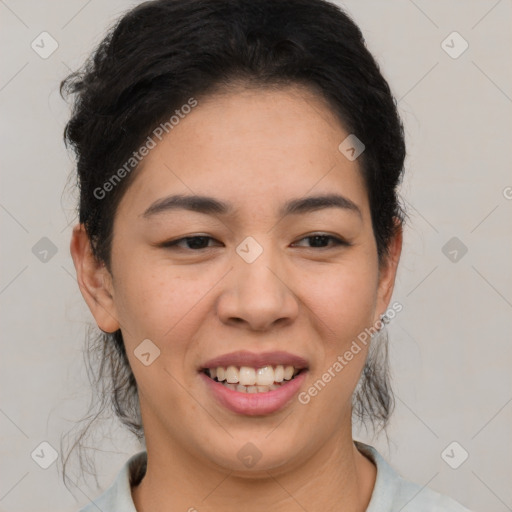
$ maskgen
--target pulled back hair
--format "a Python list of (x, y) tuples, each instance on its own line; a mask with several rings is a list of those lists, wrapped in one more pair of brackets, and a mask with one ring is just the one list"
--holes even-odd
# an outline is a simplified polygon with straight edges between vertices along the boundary
[[(305, 86), (325, 99), (344, 128), (363, 142), (366, 150), (357, 158), (369, 199), (372, 223), (380, 265), (386, 262), (390, 241), (405, 220), (405, 212), (400, 204), (397, 189), (402, 180), (405, 155), (404, 132), (393, 95), (375, 60), (367, 49), (360, 29), (339, 7), (324, 0), (155, 0), (140, 4), (119, 19), (82, 67), (61, 81), (62, 97), (73, 96), (73, 111), (64, 131), (65, 144), (75, 152), (79, 199), (78, 214), (90, 240), (94, 256), (109, 269), (114, 216), (120, 200), (132, 181), (137, 166), (103, 198), (94, 191), (102, 187), (154, 130), (192, 97), (199, 100), (237, 84), (257, 88), (279, 88), (296, 85)], [(83, 429), (65, 459), (64, 468), (71, 452), (76, 448), (82, 453), (84, 439), (93, 423), (105, 410), (112, 409), (119, 420), (141, 441), (145, 441), (138, 400), (137, 384), (129, 364), (121, 330), (111, 333), (100, 332), (88, 337), (87, 358), (89, 379), (97, 391)], [(354, 419), (376, 430), (385, 429), (394, 406), (387, 361), (387, 337), (371, 344), (368, 357), (352, 399)]]

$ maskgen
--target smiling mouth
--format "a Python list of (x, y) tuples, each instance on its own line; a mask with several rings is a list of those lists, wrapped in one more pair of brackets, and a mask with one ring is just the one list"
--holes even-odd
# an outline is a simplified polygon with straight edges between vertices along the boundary
[(246, 366), (231, 366), (225, 367), (205, 368), (200, 370), (213, 380), (232, 390), (244, 393), (263, 393), (279, 389), (281, 387), (301, 373), (308, 370), (305, 368), (299, 368), (289, 365), (268, 365), (263, 367), (257, 368)]

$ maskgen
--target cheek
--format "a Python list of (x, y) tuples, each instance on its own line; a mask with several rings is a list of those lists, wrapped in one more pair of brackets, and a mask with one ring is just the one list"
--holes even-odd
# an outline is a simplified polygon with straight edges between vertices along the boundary
[(337, 341), (343, 343), (350, 340), (371, 324), (376, 304), (377, 294), (377, 271), (370, 265), (361, 260), (357, 265), (352, 262), (338, 265), (332, 265), (322, 271), (307, 274), (307, 277), (301, 279), (301, 296), (305, 302), (323, 322), (325, 329), (330, 330), (330, 337), (335, 336)]
[[(199, 271), (182, 265), (172, 265), (168, 262), (155, 262), (150, 265), (147, 261), (135, 271), (132, 265), (123, 272), (118, 297), (120, 304), (119, 314), (123, 330), (124, 341), (132, 361), (131, 365), (141, 388), (148, 390), (160, 387), (158, 382), (169, 382), (173, 388), (177, 384), (166, 371), (175, 376), (183, 374), (185, 368), (189, 369), (192, 362), (197, 361), (200, 348), (198, 343), (202, 330), (206, 330), (209, 338), (208, 327), (216, 296), (213, 292), (226, 271), (222, 268)], [(148, 367), (142, 367), (133, 354), (144, 339), (150, 339), (160, 350), (160, 356)]]
[(161, 266), (145, 264), (143, 265), (127, 265), (119, 274), (118, 285), (116, 289), (116, 306), (122, 324), (126, 329), (131, 337), (154, 338), (159, 341), (167, 334), (178, 329), (185, 324), (187, 315), (201, 299), (205, 294), (206, 280), (197, 278), (190, 279), (182, 277), (179, 267)]
[[(207, 279), (188, 279), (175, 274), (180, 270), (162, 267), (158, 270), (152, 269), (145, 272), (126, 272), (118, 291), (119, 313), (123, 331), (123, 335), (130, 363), (140, 389), (146, 394), (146, 400), (153, 390), (158, 389), (165, 394), (173, 395), (172, 388), (177, 385), (172, 377), (179, 374), (186, 363), (197, 327), (199, 323), (198, 314), (205, 314), (201, 309), (206, 292), (213, 284), (208, 287)], [(136, 357), (137, 348), (144, 339), (150, 339), (160, 350), (159, 356), (148, 366), (142, 366)], [(161, 389), (163, 382), (170, 386), (166, 392)]]
[(325, 410), (330, 410), (332, 415), (326, 424), (333, 425), (344, 420), (346, 414), (350, 414), (350, 405), (352, 396), (366, 359), (370, 339), (364, 331), (371, 326), (376, 303), (377, 274), (369, 264), (349, 266), (317, 275), (303, 282), (303, 296), (308, 298), (307, 305), (319, 319), (315, 321), (320, 330), (319, 337), (321, 345), (316, 354), (322, 353), (317, 365), (311, 368), (312, 377), (308, 387), (302, 396), (302, 403), (307, 403), (321, 416)]

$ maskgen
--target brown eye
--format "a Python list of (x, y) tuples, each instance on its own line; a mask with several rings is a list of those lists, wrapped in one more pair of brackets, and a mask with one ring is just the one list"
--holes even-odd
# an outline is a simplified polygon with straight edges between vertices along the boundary
[(335, 244), (330, 247), (343, 245), (350, 246), (351, 244), (337, 237), (331, 235), (321, 234), (314, 234), (309, 236), (305, 237), (298, 242), (305, 240), (309, 240), (311, 244), (311, 248), (331, 248), (325, 244), (327, 244), (331, 241)]
[[(159, 245), (162, 247), (167, 248), (174, 247), (196, 251), (210, 248), (208, 245), (208, 241), (215, 240), (211, 237), (207, 236), (192, 236), (190, 237), (184, 237), (173, 241), (165, 242)], [(182, 244), (186, 244), (185, 246)]]

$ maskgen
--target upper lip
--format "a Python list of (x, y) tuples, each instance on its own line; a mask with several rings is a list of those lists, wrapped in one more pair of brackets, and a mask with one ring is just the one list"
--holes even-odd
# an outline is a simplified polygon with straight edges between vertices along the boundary
[(204, 362), (200, 368), (200, 371), (209, 368), (225, 367), (230, 366), (235, 366), (239, 367), (244, 366), (259, 368), (270, 365), (281, 365), (285, 366), (290, 365), (300, 369), (307, 368), (308, 364), (307, 360), (299, 356), (283, 351), (276, 351), (259, 353), (255, 353), (243, 350), (221, 355)]

